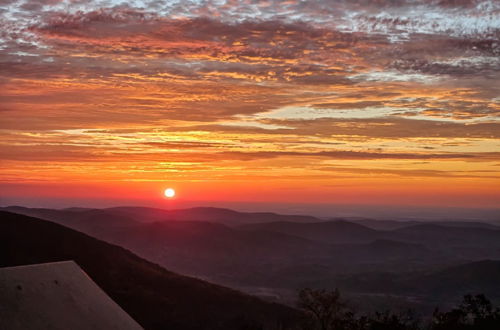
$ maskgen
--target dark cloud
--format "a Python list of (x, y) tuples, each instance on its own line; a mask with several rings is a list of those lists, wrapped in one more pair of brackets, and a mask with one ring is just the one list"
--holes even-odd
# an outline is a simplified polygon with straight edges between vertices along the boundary
[(318, 170), (335, 173), (335, 172), (344, 173), (354, 173), (368, 175), (388, 175), (406, 177), (433, 177), (440, 178), (444, 177), (453, 178), (469, 178), (473, 177), (478, 178), (496, 179), (498, 171), (478, 171), (478, 175), (472, 175), (467, 171), (453, 171), (453, 172), (444, 170), (406, 169), (399, 169), (382, 168), (384, 169), (376, 168), (350, 168), (331, 166), (324, 166), (322, 167), (318, 167)]
[[(287, 151), (257, 151), (253, 152), (239, 151), (230, 151), (218, 152), (214, 150), (200, 154), (193, 154), (165, 150), (161, 152), (144, 152), (137, 143), (126, 148), (120, 148), (104, 150), (98, 147), (67, 145), (41, 145), (35, 146), (37, 152), (33, 152), (34, 146), (19, 146), (9, 153), (2, 153), (1, 159), (13, 161), (45, 161), (78, 162), (86, 161), (97, 162), (110, 162), (115, 161), (132, 162), (157, 161), (167, 160), (171, 162), (187, 161), (194, 162), (209, 162), (227, 160), (249, 161), (263, 159), (271, 159), (280, 157), (307, 158), (319, 158), (345, 160), (360, 160), (393, 159), (409, 160), (420, 159), (435, 160), (440, 159), (447, 160), (500, 160), (500, 153), (430, 153), (426, 152), (420, 153), (400, 153), (377, 151), (362, 151), (338, 150), (311, 152)], [(165, 144), (152, 144), (156, 147), (171, 148), (172, 146)], [(192, 144), (176, 145), (182, 148), (193, 148)], [(197, 144), (194, 148), (201, 146)]]
[(312, 107), (320, 109), (361, 109), (369, 107), (381, 106), (385, 103), (382, 101), (362, 101), (360, 102), (333, 102), (323, 103), (313, 104)]
[(401, 139), (422, 137), (427, 138), (473, 138), (500, 139), (500, 123), (496, 121), (481, 123), (464, 123), (447, 121), (412, 119), (392, 117), (390, 118), (371, 118), (363, 119), (345, 118), (324, 118), (311, 120), (297, 119), (267, 119), (262, 122), (269, 124), (286, 127), (286, 128), (266, 129), (257, 127), (239, 126), (204, 125), (196, 126), (188, 129), (197, 129), (211, 131), (233, 132), (278, 135), (283, 134), (290, 135), (324, 137), (343, 137), (384, 138)]
[[(304, 56), (304, 50), (311, 49), (324, 51), (352, 47), (359, 39), (353, 34), (338, 32), (326, 29), (315, 28), (304, 22), (287, 23), (275, 20), (267, 21), (246, 21), (235, 23), (227, 23), (208, 18), (178, 19), (170, 19), (136, 10), (111, 8), (84, 13), (69, 14), (65, 13), (53, 13), (40, 24), (31, 26), (30, 30), (46, 38), (50, 38), (61, 47), (74, 43), (78, 46), (93, 46), (95, 52), (134, 55), (140, 56), (150, 54), (160, 57), (171, 56), (202, 55), (216, 58), (228, 56), (250, 60), (254, 58), (293, 59)], [(328, 45), (334, 41), (336, 45)]]
[(338, 159), (351, 159), (355, 160), (360, 159), (456, 159), (481, 158), (485, 157), (497, 159), (500, 155), (499, 153), (471, 154), (449, 153), (395, 153), (373, 152), (351, 151), (340, 150), (336, 151), (306, 152), (269, 151), (255, 152), (226, 152), (222, 153), (225, 157), (243, 160), (249, 160), (282, 157), (312, 157)]

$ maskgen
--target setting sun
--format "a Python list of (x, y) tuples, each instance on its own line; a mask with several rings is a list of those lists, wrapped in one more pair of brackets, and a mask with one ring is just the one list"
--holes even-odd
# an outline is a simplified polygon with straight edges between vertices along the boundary
[(165, 189), (164, 193), (165, 197), (169, 198), (173, 198), (174, 197), (176, 193), (174, 189), (170, 188), (166, 188), (168, 189)]

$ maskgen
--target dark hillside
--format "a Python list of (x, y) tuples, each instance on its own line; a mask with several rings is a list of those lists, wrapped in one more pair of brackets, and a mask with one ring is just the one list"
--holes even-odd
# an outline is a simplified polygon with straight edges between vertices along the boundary
[(140, 258), (123, 248), (103, 242), (76, 231), (51, 222), (7, 212), (0, 212), (0, 267), (69, 260), (73, 260), (79, 264), (105, 292), (136, 320), (147, 329), (238, 329), (255, 322), (262, 324), (271, 329), (279, 323), (288, 321), (297, 316), (297, 311), (278, 304), (267, 303), (255, 298), (230, 289), (173, 273)]

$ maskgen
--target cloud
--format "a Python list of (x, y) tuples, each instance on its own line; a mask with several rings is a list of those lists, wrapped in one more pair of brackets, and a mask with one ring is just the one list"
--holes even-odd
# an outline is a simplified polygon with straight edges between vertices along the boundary
[[(216, 162), (228, 160), (249, 161), (280, 158), (288, 158), (348, 160), (463, 160), (471, 161), (500, 160), (500, 152), (485, 152), (459, 153), (455, 152), (439, 153), (434, 151), (430, 152), (393, 152), (381, 150), (377, 151), (333, 150), (329, 148), (321, 151), (219, 151), (226, 149), (235, 149), (237, 145), (226, 144), (186, 142), (181, 143), (163, 142), (151, 142), (141, 143), (133, 142), (122, 144), (100, 144), (97, 140), (94, 145), (71, 143), (56, 143), (19, 144), (13, 149), (6, 145), (0, 145), (1, 159), (12, 161), (25, 161), (90, 162), (94, 163), (107, 162), (137, 163), (159, 161), (178, 162)], [(199, 148), (207, 149), (200, 153), (193, 153), (193, 151)]]
[(402, 169), (380, 168), (349, 168), (333, 166), (325, 166), (321, 167), (317, 170), (334, 173), (349, 173), (367, 175), (384, 175), (406, 177), (432, 177), (441, 178), (445, 177), (452, 178), (474, 178), (472, 177), (483, 179), (496, 179), (498, 172), (492, 170), (478, 171), (477, 174), (473, 175), (468, 171), (452, 171), (432, 169)]
[(354, 151), (344, 150), (339, 150), (335, 151), (307, 152), (289, 152), (283, 151), (279, 152), (275, 151), (261, 152), (226, 152), (221, 154), (229, 158), (233, 157), (237, 159), (246, 160), (250, 160), (266, 158), (287, 157), (307, 157), (320, 158), (343, 159), (357, 160), (380, 159), (465, 159), (478, 157), (483, 158), (480, 156), (496, 159), (500, 156), (498, 153), (487, 153), (483, 155), (477, 154), (470, 154), (440, 153), (422, 153), (418, 154), (412, 153), (395, 153), (373, 152)]
[[(499, 156), (491, 151), (499, 146), (499, 92), (500, 52), (497, 2), (491, 1), (458, 0), (378, 1), (367, 0), (249, 1), (142, 1), (140, 5), (117, 5), (105, 0), (82, 1), (78, 0), (0, 1), (0, 97), (2, 157), (15, 165), (9, 171), (13, 177), (21, 177), (26, 164), (43, 170), (44, 166), (63, 167), (81, 177), (101, 165), (119, 179), (118, 163), (130, 164), (127, 173), (161, 175), (161, 163), (177, 163), (167, 171), (189, 172), (180, 163), (195, 163), (204, 170), (234, 173), (257, 168), (292, 167), (305, 177), (321, 176), (316, 172), (331, 161), (347, 162), (362, 175), (363, 164), (374, 161), (386, 164), (397, 162), (404, 168), (394, 170), (393, 175), (438, 177), (439, 173), (415, 169), (415, 159), (434, 164), (470, 164), (470, 178), (481, 176)], [(469, 175), (454, 171), (453, 178)]]
[(199, 125), (185, 129), (257, 134), (311, 136), (327, 138), (328, 137), (346, 137), (361, 138), (366, 141), (370, 139), (387, 138), (387, 139), (428, 138), (434, 137), (441, 138), (465, 138), (500, 139), (500, 125), (498, 121), (480, 123), (464, 123), (447, 121), (414, 119), (392, 117), (388, 118), (370, 118), (366, 119), (342, 118), (323, 118), (310, 120), (298, 119), (266, 119), (261, 121), (268, 124), (287, 127), (286, 129), (278, 128), (270, 130), (253, 126)]
[(90, 12), (78, 12), (74, 14), (60, 13), (53, 13), (42, 22), (30, 27), (30, 31), (37, 34), (45, 40), (68, 52), (74, 51), (74, 47), (81, 50), (109, 56), (139, 57), (150, 56), (161, 58), (220, 59), (236, 62), (271, 62), (275, 60), (295, 60), (308, 57), (303, 50), (323, 52), (347, 49), (357, 42), (357, 38), (351, 34), (313, 27), (304, 22), (288, 23), (276, 20), (264, 21), (248, 21), (228, 23), (202, 17), (189, 19), (172, 19), (141, 11), (119, 8), (109, 8)]
[(378, 101), (362, 101), (360, 102), (335, 102), (323, 103), (313, 104), (312, 107), (320, 109), (361, 109), (365, 108), (370, 107), (380, 106), (384, 104), (384, 102)]

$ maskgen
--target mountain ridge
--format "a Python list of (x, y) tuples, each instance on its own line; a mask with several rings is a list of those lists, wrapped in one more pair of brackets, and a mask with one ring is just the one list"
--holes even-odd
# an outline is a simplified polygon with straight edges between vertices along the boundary
[(243, 324), (249, 319), (268, 325), (284, 322), (299, 315), (292, 308), (263, 301), (234, 290), (168, 271), (158, 265), (140, 258), (124, 248), (101, 241), (84, 234), (52, 222), (8, 212), (0, 211), (0, 266), (11, 266), (67, 260), (75, 260), (93, 279), (103, 290), (146, 329), (227, 329), (230, 323)]

